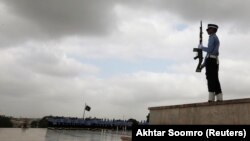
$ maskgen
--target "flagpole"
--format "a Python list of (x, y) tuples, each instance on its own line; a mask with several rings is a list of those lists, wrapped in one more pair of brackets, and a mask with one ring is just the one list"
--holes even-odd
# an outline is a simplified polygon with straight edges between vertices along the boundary
[(86, 103), (85, 103), (83, 115), (83, 120), (85, 116), (86, 104)]

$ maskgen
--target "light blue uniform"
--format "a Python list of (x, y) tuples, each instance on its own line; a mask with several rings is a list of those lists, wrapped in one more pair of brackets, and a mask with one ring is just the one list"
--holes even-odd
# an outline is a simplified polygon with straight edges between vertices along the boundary
[(207, 58), (208, 56), (209, 55), (219, 56), (219, 50), (220, 42), (216, 34), (213, 34), (209, 36), (208, 47), (202, 47), (202, 50), (206, 52), (207, 52)]

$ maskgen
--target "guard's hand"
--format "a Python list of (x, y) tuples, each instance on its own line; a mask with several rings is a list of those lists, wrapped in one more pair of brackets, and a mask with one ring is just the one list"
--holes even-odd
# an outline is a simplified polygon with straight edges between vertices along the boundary
[(201, 49), (203, 46), (202, 44), (199, 44), (198, 47), (199, 48)]

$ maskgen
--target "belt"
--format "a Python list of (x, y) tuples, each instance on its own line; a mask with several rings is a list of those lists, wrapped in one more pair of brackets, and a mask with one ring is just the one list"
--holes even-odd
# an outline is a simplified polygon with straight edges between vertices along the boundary
[(212, 58), (217, 59), (219, 57), (215, 55), (207, 55), (207, 58)]

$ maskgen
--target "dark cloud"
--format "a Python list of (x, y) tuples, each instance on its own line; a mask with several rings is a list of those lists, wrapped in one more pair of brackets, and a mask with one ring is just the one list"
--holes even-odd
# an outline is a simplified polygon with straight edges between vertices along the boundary
[[(114, 27), (115, 22), (113, 13), (113, 5), (112, 0), (103, 1), (95, 0), (69, 0), (27, 0), (0, 0), (1, 7), (0, 8), (2, 12), (5, 12), (5, 16), (0, 20), (2, 24), (0, 28), (5, 33), (1, 33), (0, 36), (5, 37), (7, 41), (11, 39), (15, 40), (29, 38), (44, 38), (51, 39), (60, 37), (64, 36), (75, 35), (96, 35), (105, 34), (112, 30), (109, 29)], [(7, 32), (7, 36), (5, 35)]]
[(214, 0), (207, 1), (193, 0), (185, 1), (187, 0), (143, 0), (135, 1), (129, 0), (125, 1), (121, 0), (107, 0), (103, 1), (99, 0), (34, 0), (0, 0), (0, 10), (1, 14), (0, 25), (0, 35), (1, 41), (0, 45), (3, 46), (7, 44), (19, 43), (31, 39), (39, 39), (54, 40), (64, 36), (81, 35), (91, 36), (92, 35), (103, 35), (109, 33), (116, 28), (117, 21), (116, 14), (114, 11), (115, 5), (124, 5), (134, 9), (141, 11), (147, 10), (156, 11), (161, 13), (165, 12), (170, 13), (182, 18), (186, 21), (198, 23), (196, 21), (203, 20), (206, 22), (214, 22), (224, 26), (229, 25), (233, 28), (232, 31), (237, 32), (244, 32), (250, 22), (248, 13), (250, 12), (248, 6), (250, 2), (246, 0), (240, 1), (241, 2), (230, 0), (222, 0), (218, 1)]
[(245, 0), (241, 1), (225, 0), (216, 1), (216, 0), (203, 1), (199, 0), (177, 0), (179, 1), (173, 0), (148, 0), (144, 1), (137, 1), (133, 3), (130, 0), (130, 4), (142, 5), (142, 3), (146, 4), (148, 7), (155, 8), (159, 10), (165, 10), (177, 15), (187, 20), (192, 20), (194, 21), (204, 19), (221, 21), (234, 22), (240, 23), (245, 22), (250, 22), (249, 18), (247, 18), (249, 15), (250, 10), (249, 9), (250, 1)]
[(250, 21), (249, 17), (250, 9), (249, 10), (250, 1), (244, 0), (240, 1), (228, 0), (222, 0), (218, 1), (214, 0), (205, 1), (197, 0), (177, 0), (179, 1), (173, 0), (144, 0), (134, 1), (130, 0), (123, 3), (129, 4), (130, 7), (142, 8), (147, 9), (154, 10), (163, 13), (165, 12), (170, 13), (178, 17), (182, 18), (185, 22), (196, 23), (201, 20), (205, 21), (207, 23), (213, 22), (218, 24), (222, 27), (229, 27), (232, 29), (228, 32), (241, 33), (247, 33), (250, 29), (249, 27)]

